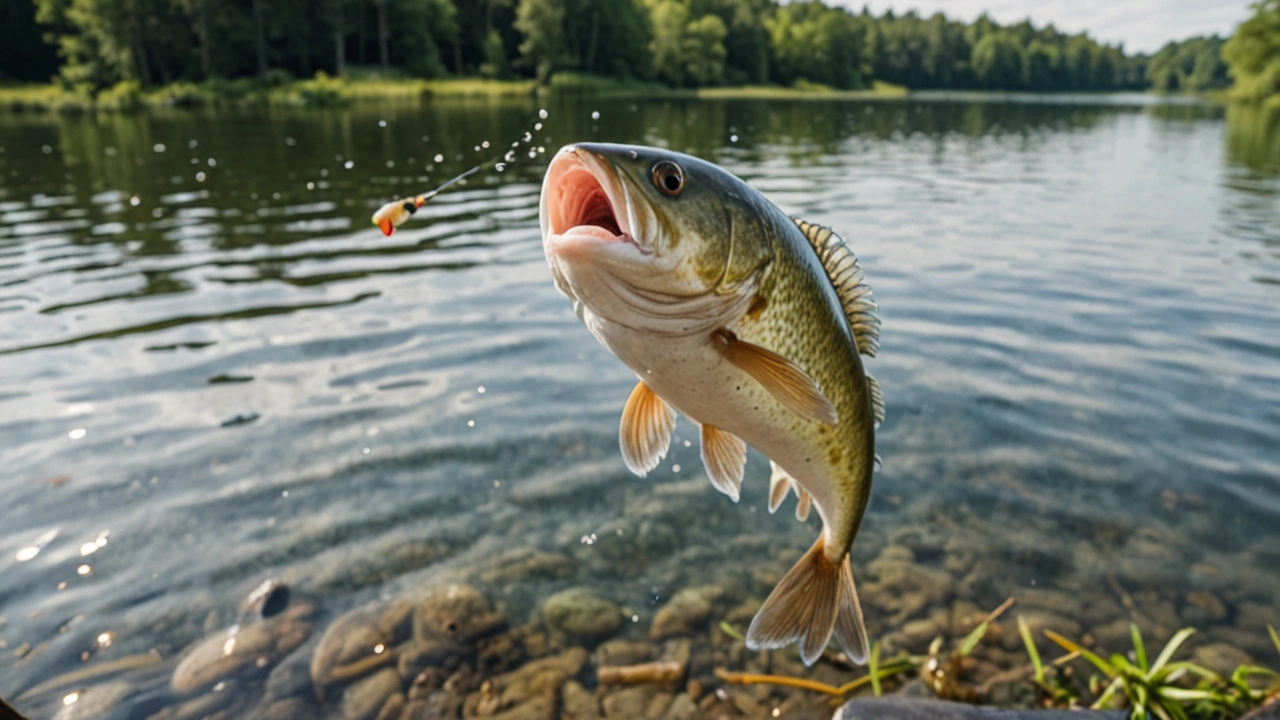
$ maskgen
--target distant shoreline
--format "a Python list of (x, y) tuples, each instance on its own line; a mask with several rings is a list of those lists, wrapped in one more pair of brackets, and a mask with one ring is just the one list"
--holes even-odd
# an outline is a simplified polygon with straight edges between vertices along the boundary
[(513, 100), (549, 94), (717, 99), (859, 100), (916, 98), (923, 99), (1010, 98), (1123, 95), (1168, 97), (1175, 102), (1227, 102), (1226, 92), (1161, 94), (1150, 91), (1093, 91), (961, 90), (911, 89), (878, 81), (871, 89), (843, 90), (808, 83), (795, 87), (756, 85), (692, 88), (673, 88), (654, 83), (631, 82), (565, 72), (541, 87), (534, 80), (497, 80), (474, 78), (429, 80), (421, 79), (343, 79), (323, 76), (267, 87), (253, 81), (219, 81), (197, 84), (182, 82), (145, 90), (133, 83), (122, 83), (93, 97), (49, 85), (0, 86), (0, 113), (42, 113), (123, 112), (159, 108), (206, 108), (258, 106), (342, 107), (359, 102), (442, 100)]

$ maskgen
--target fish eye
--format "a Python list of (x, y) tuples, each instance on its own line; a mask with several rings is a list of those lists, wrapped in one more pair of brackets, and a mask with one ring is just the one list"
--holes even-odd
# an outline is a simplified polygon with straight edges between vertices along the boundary
[(677, 196), (682, 191), (684, 184), (684, 177), (682, 169), (676, 163), (669, 161), (661, 161), (654, 165), (652, 172), (652, 180), (656, 187), (665, 194), (672, 197)]

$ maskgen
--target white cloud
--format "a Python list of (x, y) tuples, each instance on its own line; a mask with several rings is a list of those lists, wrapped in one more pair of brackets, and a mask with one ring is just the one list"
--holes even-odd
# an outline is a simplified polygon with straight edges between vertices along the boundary
[(913, 9), (925, 17), (939, 11), (954, 19), (971, 21), (985, 11), (994, 19), (1003, 24), (1017, 22), (1028, 17), (1039, 27), (1049, 23), (1066, 32), (1088, 31), (1092, 37), (1108, 43), (1123, 42), (1128, 52), (1153, 52), (1169, 41), (1204, 34), (1229, 35), (1239, 23), (1249, 16), (1248, 0), (833, 0), (855, 10), (860, 10), (866, 3), (877, 16), (890, 9), (899, 14)]

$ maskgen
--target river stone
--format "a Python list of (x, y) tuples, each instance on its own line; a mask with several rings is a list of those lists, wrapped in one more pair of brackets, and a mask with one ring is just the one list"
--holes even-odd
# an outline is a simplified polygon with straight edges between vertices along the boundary
[(1124, 720), (1128, 715), (1123, 711), (1096, 712), (1079, 710), (1020, 710), (985, 707), (947, 701), (889, 697), (853, 699), (837, 710), (832, 720), (1091, 720)]
[(412, 680), (429, 668), (437, 668), (443, 666), (457, 667), (451, 662), (457, 659), (465, 659), (473, 655), (472, 649), (464, 645), (449, 640), (433, 639), (420, 642), (416, 641), (397, 649), (398, 662), (397, 667), (402, 679)]
[(269, 701), (304, 695), (314, 696), (313, 685), (310, 670), (310, 662), (319, 643), (314, 638), (298, 648), (280, 662), (270, 673), (267, 679), (265, 689), (265, 699)]
[(576, 680), (570, 680), (561, 687), (561, 704), (564, 711), (572, 720), (598, 720), (602, 717), (600, 704), (595, 696)]
[(423, 598), (415, 604), (413, 611), (413, 635), (416, 640), (441, 639), (465, 642), (496, 632), (506, 624), (506, 618), (501, 614), (493, 611), (489, 602), (482, 593), (469, 585), (454, 583), (430, 589)]
[[(96, 720), (106, 717), (122, 703), (135, 689), (131, 682), (117, 681), (92, 686), (80, 691), (77, 701), (70, 705), (64, 705), (54, 716), (54, 720)], [(0, 706), (0, 717), (4, 717), (3, 706)]]
[(399, 674), (392, 667), (383, 669), (350, 685), (342, 695), (342, 712), (345, 720), (372, 720), (377, 717), (383, 706), (391, 697), (400, 691), (401, 683)]
[[(318, 695), (323, 696), (324, 688), (329, 684), (348, 681), (361, 677), (382, 666), (394, 662), (393, 646), (408, 636), (409, 620), (413, 607), (409, 602), (401, 600), (390, 602), (375, 602), (352, 610), (337, 618), (328, 628), (321, 639), (310, 665), (310, 673)], [(376, 652), (380, 645), (383, 652)]]
[(1193, 652), (1192, 661), (1205, 667), (1225, 677), (1229, 677), (1240, 665), (1250, 665), (1254, 663), (1253, 658), (1246, 652), (1226, 643), (1217, 642), (1199, 646)]
[(244, 626), (233, 633), (231, 628), (216, 633), (195, 646), (178, 665), (171, 681), (171, 690), (178, 695), (191, 695), (219, 682), (244, 675), (266, 674), (268, 668), (306, 641), (312, 630), (311, 626), (299, 619), (310, 612), (311, 606), (298, 604), (276, 617)]
[(713, 584), (679, 590), (655, 615), (649, 630), (649, 639), (656, 640), (694, 634), (705, 630), (707, 623), (711, 616), (714, 603), (724, 596), (724, 591)]
[(598, 639), (610, 636), (621, 628), (622, 618), (618, 605), (585, 587), (579, 587), (558, 592), (545, 600), (542, 610), (542, 617), (548, 628), (573, 636), (588, 639)]

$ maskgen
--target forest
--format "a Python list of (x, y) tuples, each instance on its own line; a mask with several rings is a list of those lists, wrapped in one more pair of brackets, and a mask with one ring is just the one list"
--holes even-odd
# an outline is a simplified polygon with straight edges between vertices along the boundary
[(914, 89), (980, 89), (1056, 91), (1152, 90), (1167, 92), (1218, 90), (1232, 85), (1230, 63), (1254, 97), (1269, 96), (1280, 82), (1280, 0), (1264, 0), (1234, 40), (1209, 35), (1170, 43), (1152, 55), (1126, 53), (1124, 48), (1026, 21), (1003, 26), (984, 15), (969, 24), (936, 15), (857, 12), (811, 0), (783, 3), (772, 0), (15, 0), (0, 10), (0, 82), (56, 82), (65, 88), (91, 94), (126, 80), (148, 88), (180, 81), (201, 83), (250, 78), (269, 86), (322, 73), (343, 76), (355, 71), (392, 77), (550, 78), (567, 71), (627, 81), (655, 82), (674, 87), (816, 84), (841, 89), (862, 89), (881, 81)]

